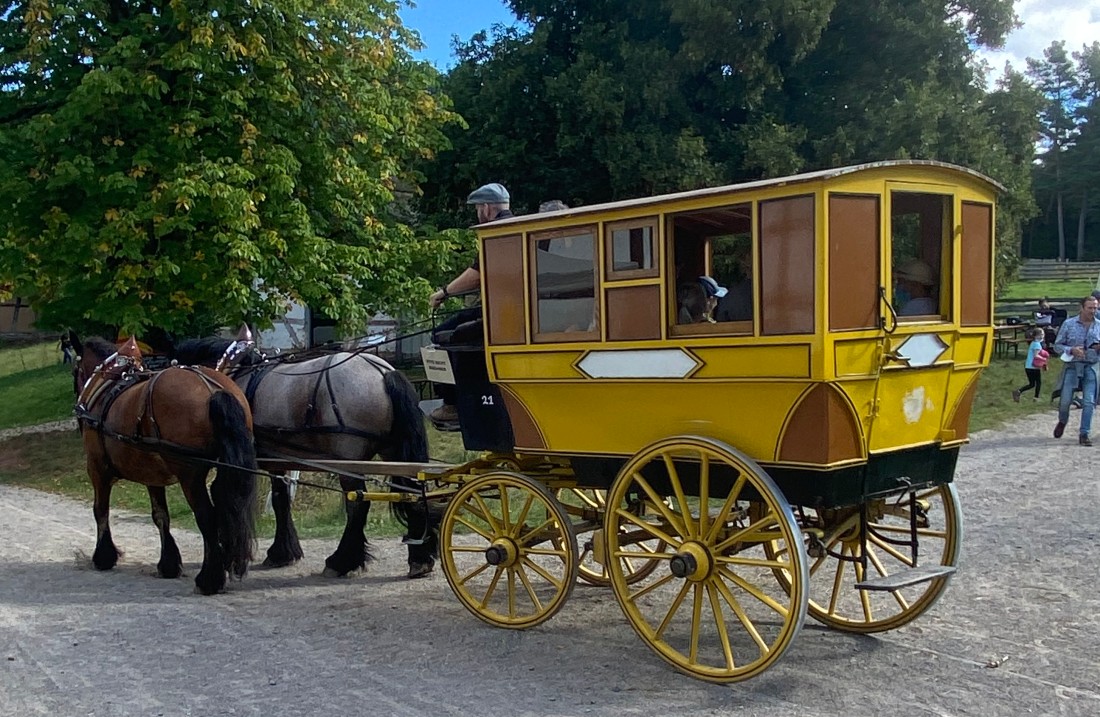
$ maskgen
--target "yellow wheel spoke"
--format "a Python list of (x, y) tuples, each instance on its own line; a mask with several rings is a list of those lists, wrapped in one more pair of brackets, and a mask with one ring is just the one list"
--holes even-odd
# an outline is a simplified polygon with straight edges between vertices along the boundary
[[(873, 614), (870, 598), (869, 591), (863, 590), (858, 591), (865, 622), (874, 622)], [(865, 573), (861, 563), (858, 561), (853, 563), (855, 574), (856, 582), (862, 582), (865, 578)], [(857, 559), (860, 556), (856, 555)]]
[(530, 555), (536, 555), (551, 556), (559, 558), (564, 562), (566, 557), (566, 550), (555, 548), (524, 548), (523, 553)]
[(741, 473), (738, 477), (728, 494), (721, 508), (704, 541), (707, 544), (712, 544), (717, 538), (719, 530), (725, 523), (725, 519), (732, 509), (739, 497), (741, 491), (746, 483), (747, 477), (746, 473)]
[[(518, 538), (517, 541), (520, 545), (526, 546), (534, 537), (539, 536), (545, 528), (556, 525), (556, 518), (551, 514), (545, 521)], [(539, 542), (546, 539), (544, 536)]]
[(525, 570), (517, 570), (520, 579), (535, 609), (536, 613), (543, 611), (543, 606), (528, 578)]
[(670, 560), (677, 554), (668, 552), (647, 552), (643, 554), (637, 551), (617, 550), (612, 557), (627, 559), (631, 559), (635, 558), (645, 560), (645, 561), (656, 559)]
[[(867, 546), (867, 552), (868, 560), (873, 565), (880, 576), (887, 577), (888, 573), (876, 552), (871, 546)], [(910, 606), (908, 602), (900, 590), (890, 591), (892, 595), (902, 610), (908, 610)]]
[(912, 557), (901, 552), (894, 546), (891, 545), (873, 535), (868, 536), (870, 542), (877, 546), (886, 553), (890, 555), (900, 562), (912, 568), (915, 564)]
[[(828, 614), (835, 615), (837, 611), (837, 605), (842, 589), (845, 566), (849, 564), (846, 560), (837, 558)], [(841, 554), (841, 558), (843, 558), (847, 552), (847, 545), (842, 545)], [(821, 561), (826, 559), (822, 557)]]
[(505, 535), (511, 535), (511, 519), (509, 507), (508, 485), (501, 483), (498, 488), (500, 495), (501, 519), (501, 527)]
[[(669, 524), (683, 536), (689, 534), (683, 522), (678, 519), (669, 509), (660, 495), (658, 495), (644, 478), (638, 472), (632, 476), (635, 483), (639, 485), (650, 498), (654, 507), (665, 519)], [(625, 512), (621, 508), (616, 510), (620, 514)]]
[(517, 616), (515, 584), (516, 572), (512, 565), (506, 568), (507, 574), (506, 584), (507, 588), (508, 615), (514, 618)]
[(621, 518), (634, 524), (653, 537), (662, 541), (669, 545), (675, 546), (680, 544), (680, 540), (659, 529), (658, 527), (650, 523), (644, 521), (644, 519), (624, 509), (616, 509), (615, 516)]
[(482, 564), (457, 581), (460, 585), (464, 585), (466, 582), (480, 574), (490, 567), (492, 567), (487, 563), (482, 563)]
[(702, 624), (703, 586), (698, 583), (694, 583), (693, 600), (689, 654), (689, 658), (693, 664), (698, 662), (698, 652), (699, 640)]
[(646, 594), (659, 588), (677, 578), (670, 573), (648, 585), (634, 592), (628, 594), (628, 598), (630, 602), (635, 602)]
[(731, 609), (737, 617), (742, 626), (757, 645), (760, 651), (762, 656), (767, 655), (770, 649), (730, 589), (721, 581), (715, 580), (715, 585), (722, 595)]
[(494, 537), (488, 532), (479, 526), (471, 522), (462, 516), (460, 515), (456, 515), (455, 520), (468, 528), (491, 543)]
[(765, 593), (758, 587), (750, 583), (723, 566), (718, 566), (718, 572), (728, 580), (734, 583), (743, 590), (785, 618), (789, 615), (789, 608), (779, 603), (773, 598)]
[(707, 591), (715, 624), (722, 646), (725, 662), (726, 669), (731, 670), (735, 668), (735, 663), (729, 637), (724, 618), (723, 613), (718, 595), (718, 589), (712, 581), (708, 581), (706, 584)]
[(493, 516), (487, 505), (484, 502), (481, 496), (477, 493), (473, 493), (472, 497), (482, 511), (479, 516), (489, 523), (491, 528), (496, 535), (503, 534), (500, 525)]
[(684, 581), (681, 588), (661, 623), (654, 632), (654, 639), (660, 639), (663, 632), (668, 626), (678, 610), (691, 587), (692, 583), (688, 581)]
[(532, 493), (528, 493), (527, 498), (522, 509), (521, 509), (520, 514), (517, 518), (515, 526), (517, 533), (519, 528), (525, 524), (528, 513), (535, 500), (535, 495)]
[(504, 568), (501, 566), (495, 566), (496, 568), (494, 575), (486, 589), (486, 591), (481, 601), (480, 606), (484, 611), (495, 590), (501, 576), (504, 572)]
[(482, 547), (463, 545), (451, 545), (451, 552), (460, 553), (475, 553), (484, 554), (486, 548)]
[[(902, 534), (906, 536), (912, 535), (909, 526), (901, 526), (878, 524), (874, 524), (870, 526), (875, 532), (884, 533)], [(944, 530), (937, 530), (929, 528), (918, 528), (916, 532), (918, 536), (941, 539), (946, 539), (948, 533)]]
[(685, 530), (684, 535), (687, 537), (693, 538), (697, 536), (696, 527), (692, 518), (691, 509), (684, 493), (683, 488), (673, 461), (671, 455), (666, 453), (662, 456), (678, 504), (680, 507), (680, 513), (683, 517)]
[(562, 588), (562, 581), (557, 578), (540, 565), (524, 557), (521, 560), (523, 565), (525, 565), (533, 571), (541, 576), (545, 580), (559, 590)]
[(710, 459), (709, 454), (703, 453), (701, 458), (699, 484), (699, 501), (700, 505), (697, 537), (701, 537), (707, 534), (708, 530), (709, 508), (709, 499)]
[(742, 557), (738, 555), (732, 556), (716, 556), (716, 562), (727, 565), (734, 565), (765, 568), (772, 569), (785, 569), (789, 568), (789, 563), (785, 561)]
[[(754, 532), (761, 531), (765, 527), (779, 527), (778, 518), (774, 512), (770, 512), (758, 520), (739, 530), (732, 534), (726, 539), (713, 548), (715, 553), (720, 554), (731, 548), (734, 544), (744, 541), (747, 536), (751, 536)], [(777, 532), (776, 538), (781, 537), (782, 532)]]

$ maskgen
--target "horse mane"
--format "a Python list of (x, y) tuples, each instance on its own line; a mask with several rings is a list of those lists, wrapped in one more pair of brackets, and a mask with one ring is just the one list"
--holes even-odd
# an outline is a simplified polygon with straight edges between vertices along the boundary
[[(180, 342), (173, 348), (172, 357), (181, 365), (194, 365), (214, 367), (224, 354), (227, 348), (232, 344), (233, 340), (215, 336), (194, 339), (188, 339)], [(240, 357), (239, 365), (246, 366), (262, 363), (262, 358), (254, 352), (247, 352)]]
[(100, 361), (104, 360), (118, 351), (118, 347), (113, 343), (99, 336), (92, 336), (84, 338), (81, 345), (87, 349), (91, 350)]

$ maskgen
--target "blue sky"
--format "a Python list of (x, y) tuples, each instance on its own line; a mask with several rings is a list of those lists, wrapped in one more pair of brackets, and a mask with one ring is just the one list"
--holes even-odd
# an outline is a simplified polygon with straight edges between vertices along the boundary
[(455, 62), (451, 52), (451, 37), (456, 34), (462, 41), (466, 41), (477, 32), (489, 29), (495, 22), (509, 25), (515, 22), (515, 17), (502, 0), (416, 0), (414, 8), (404, 7), (399, 13), (405, 26), (418, 32), (425, 47), (422, 52), (416, 53), (417, 57), (429, 61), (440, 70), (447, 70)]

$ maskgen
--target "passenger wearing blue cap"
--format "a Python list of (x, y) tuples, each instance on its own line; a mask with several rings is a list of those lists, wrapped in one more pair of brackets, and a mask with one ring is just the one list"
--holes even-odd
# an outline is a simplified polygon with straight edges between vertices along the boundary
[[(467, 197), (467, 203), (476, 207), (477, 223), (481, 224), (513, 216), (510, 210), (510, 196), (503, 184), (491, 183), (477, 188)], [(456, 313), (438, 325), (432, 334), (433, 341), (440, 344), (440, 334), (446, 332), (450, 343), (483, 342), (480, 308), (467, 308)], [(473, 263), (459, 275), (431, 295), (429, 304), (435, 309), (449, 296), (466, 294), (480, 288), (480, 273), (479, 258), (475, 256)], [(440, 430), (458, 430), (458, 416), (454, 386), (437, 384), (436, 392), (445, 403), (430, 414), (430, 418)]]
[(727, 289), (708, 276), (699, 276), (695, 282), (687, 282), (679, 287), (678, 292), (679, 311), (678, 316), (678, 323), (684, 324), (689, 323), (714, 322), (713, 313), (719, 299), (727, 295)]

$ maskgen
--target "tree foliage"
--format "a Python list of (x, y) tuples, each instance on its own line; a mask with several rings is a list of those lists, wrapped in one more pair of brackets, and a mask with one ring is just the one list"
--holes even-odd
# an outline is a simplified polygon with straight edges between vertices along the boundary
[(456, 119), (437, 89), (437, 72), (410, 57), (418, 42), (400, 23), (394, 1), (250, 0), (70, 0), (8, 0), (0, 16), (0, 247), (0, 279), (33, 302), (43, 327), (97, 322), (135, 332), (154, 325), (170, 331), (195, 331), (245, 318), (264, 323), (283, 312), (287, 298), (304, 302), (356, 328), (376, 309), (421, 297), (427, 285), (420, 275), (447, 270), (452, 239), (415, 237), (407, 207), (421, 180), (412, 167), (446, 145), (442, 127)]
[(1044, 50), (1043, 58), (1028, 58), (1028, 75), (1043, 98), (1040, 114), (1044, 148), (1034, 169), (1034, 183), (1042, 214), (1029, 227), (1027, 249), (1031, 255), (1081, 259), (1100, 256), (1100, 243), (1087, 241), (1089, 228), (1097, 228), (1096, 205), (1097, 182), (1100, 178), (1100, 96), (1100, 42), (1073, 52), (1068, 51), (1064, 42), (1054, 42)]
[(482, 181), (502, 181), (511, 189), (522, 212), (551, 197), (584, 204), (889, 158), (920, 158), (956, 162), (987, 173), (1011, 188), (1002, 217), (1003, 254), (1013, 256), (1019, 241), (1018, 224), (1031, 213), (1029, 163), (1036, 128), (1030, 88), (1015, 81), (988, 93), (973, 51), (979, 45), (998, 46), (1016, 23), (1010, 0), (892, 0), (796, 0), (708, 2), (704, 0), (642, 0), (627, 4), (602, 1), (510, 0), (511, 8), (528, 26), (479, 34), (458, 48), (458, 64), (445, 79), (445, 87), (469, 128), (447, 130), (454, 146), (428, 168), (424, 208), (440, 217), (455, 214), (461, 196)]

